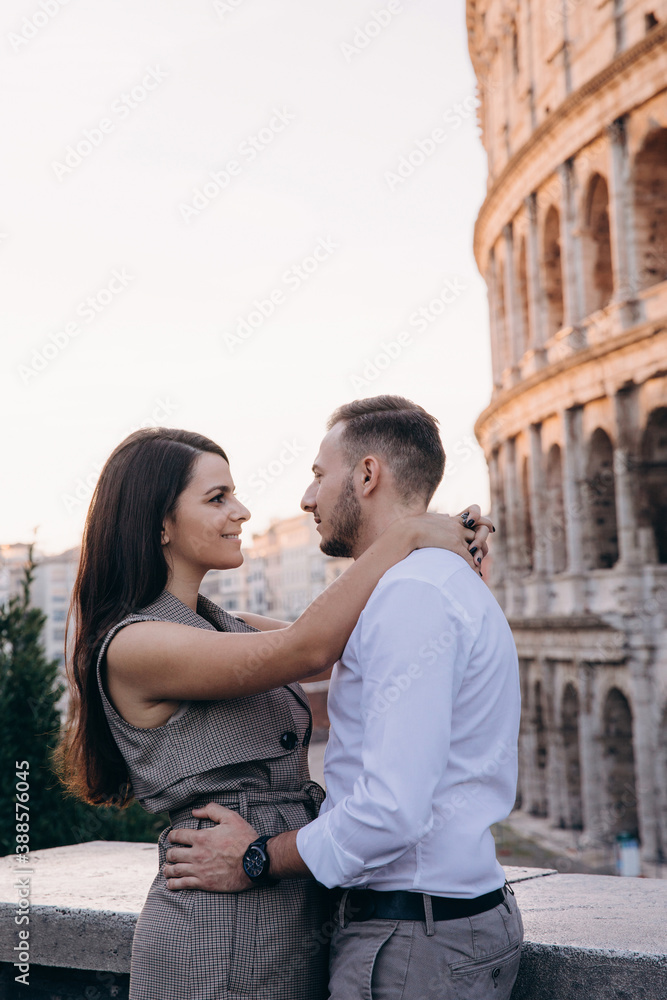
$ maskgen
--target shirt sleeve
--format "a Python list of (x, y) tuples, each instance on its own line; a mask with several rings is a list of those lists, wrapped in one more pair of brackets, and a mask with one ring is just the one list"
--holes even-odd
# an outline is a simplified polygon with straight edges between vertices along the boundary
[(297, 832), (297, 849), (317, 880), (328, 887), (365, 885), (374, 870), (392, 862), (424, 838), (433, 825), (432, 795), (446, 767), (450, 745), (452, 706), (474, 638), (473, 619), (460, 602), (425, 580), (399, 579), (379, 585), (362, 613), (359, 660), (363, 679), (361, 712), (364, 723), (362, 771), (348, 796)]

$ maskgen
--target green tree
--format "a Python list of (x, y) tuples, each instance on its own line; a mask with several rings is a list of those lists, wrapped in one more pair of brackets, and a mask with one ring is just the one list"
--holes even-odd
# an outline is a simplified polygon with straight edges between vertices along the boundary
[(58, 660), (47, 660), (40, 638), (46, 618), (42, 610), (30, 606), (30, 594), (36, 566), (31, 545), (20, 592), (0, 607), (0, 855), (14, 853), (16, 844), (15, 804), (17, 800), (17, 764), (28, 762), (29, 768), (19, 768), (23, 776), (26, 769), (29, 786), (30, 850), (101, 839), (154, 842), (168, 821), (165, 815), (153, 816), (145, 813), (136, 802), (124, 811), (113, 807), (96, 808), (77, 800), (65, 793), (52, 767), (52, 753), (60, 735), (61, 720), (57, 705), (65, 688), (58, 678)]

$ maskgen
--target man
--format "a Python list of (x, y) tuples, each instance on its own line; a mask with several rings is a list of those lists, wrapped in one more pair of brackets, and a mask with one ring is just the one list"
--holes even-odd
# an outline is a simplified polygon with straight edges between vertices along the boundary
[[(460, 556), (444, 550), (418, 550), (386, 573), (374, 591), (332, 674), (328, 701), (331, 729), (325, 760), (327, 795), (319, 817), (305, 827), (253, 843), (258, 835), (239, 815), (214, 804), (196, 812), (220, 823), (211, 830), (174, 832), (171, 839), (194, 847), (169, 848), (165, 870), (169, 887), (240, 891), (273, 878), (311, 876), (334, 891), (335, 913), (331, 931), (330, 989), (332, 1000), (378, 997), (508, 999), (518, 971), (523, 928), (517, 905), (497, 861), (490, 825), (507, 817), (515, 799), (520, 701), (517, 654), (508, 624), (491, 593)], [(435, 419), (420, 407), (400, 397), (382, 396), (345, 405), (334, 413), (313, 468), (314, 479), (301, 504), (314, 515), (326, 554), (358, 557), (396, 516), (425, 511), (442, 477), (445, 458)]]

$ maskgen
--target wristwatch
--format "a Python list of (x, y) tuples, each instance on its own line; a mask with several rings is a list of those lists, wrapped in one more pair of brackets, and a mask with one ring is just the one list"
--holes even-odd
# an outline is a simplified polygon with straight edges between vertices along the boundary
[(266, 843), (273, 835), (263, 835), (250, 844), (243, 857), (243, 870), (256, 886), (271, 886), (277, 884), (280, 880), (270, 876), (270, 860), (266, 848)]

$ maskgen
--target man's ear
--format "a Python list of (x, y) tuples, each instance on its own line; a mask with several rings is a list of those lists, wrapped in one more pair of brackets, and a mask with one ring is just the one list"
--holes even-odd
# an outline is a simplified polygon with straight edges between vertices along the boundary
[(381, 470), (380, 464), (375, 456), (369, 455), (361, 462), (361, 490), (362, 496), (367, 497), (375, 490), (378, 485), (380, 480)]

